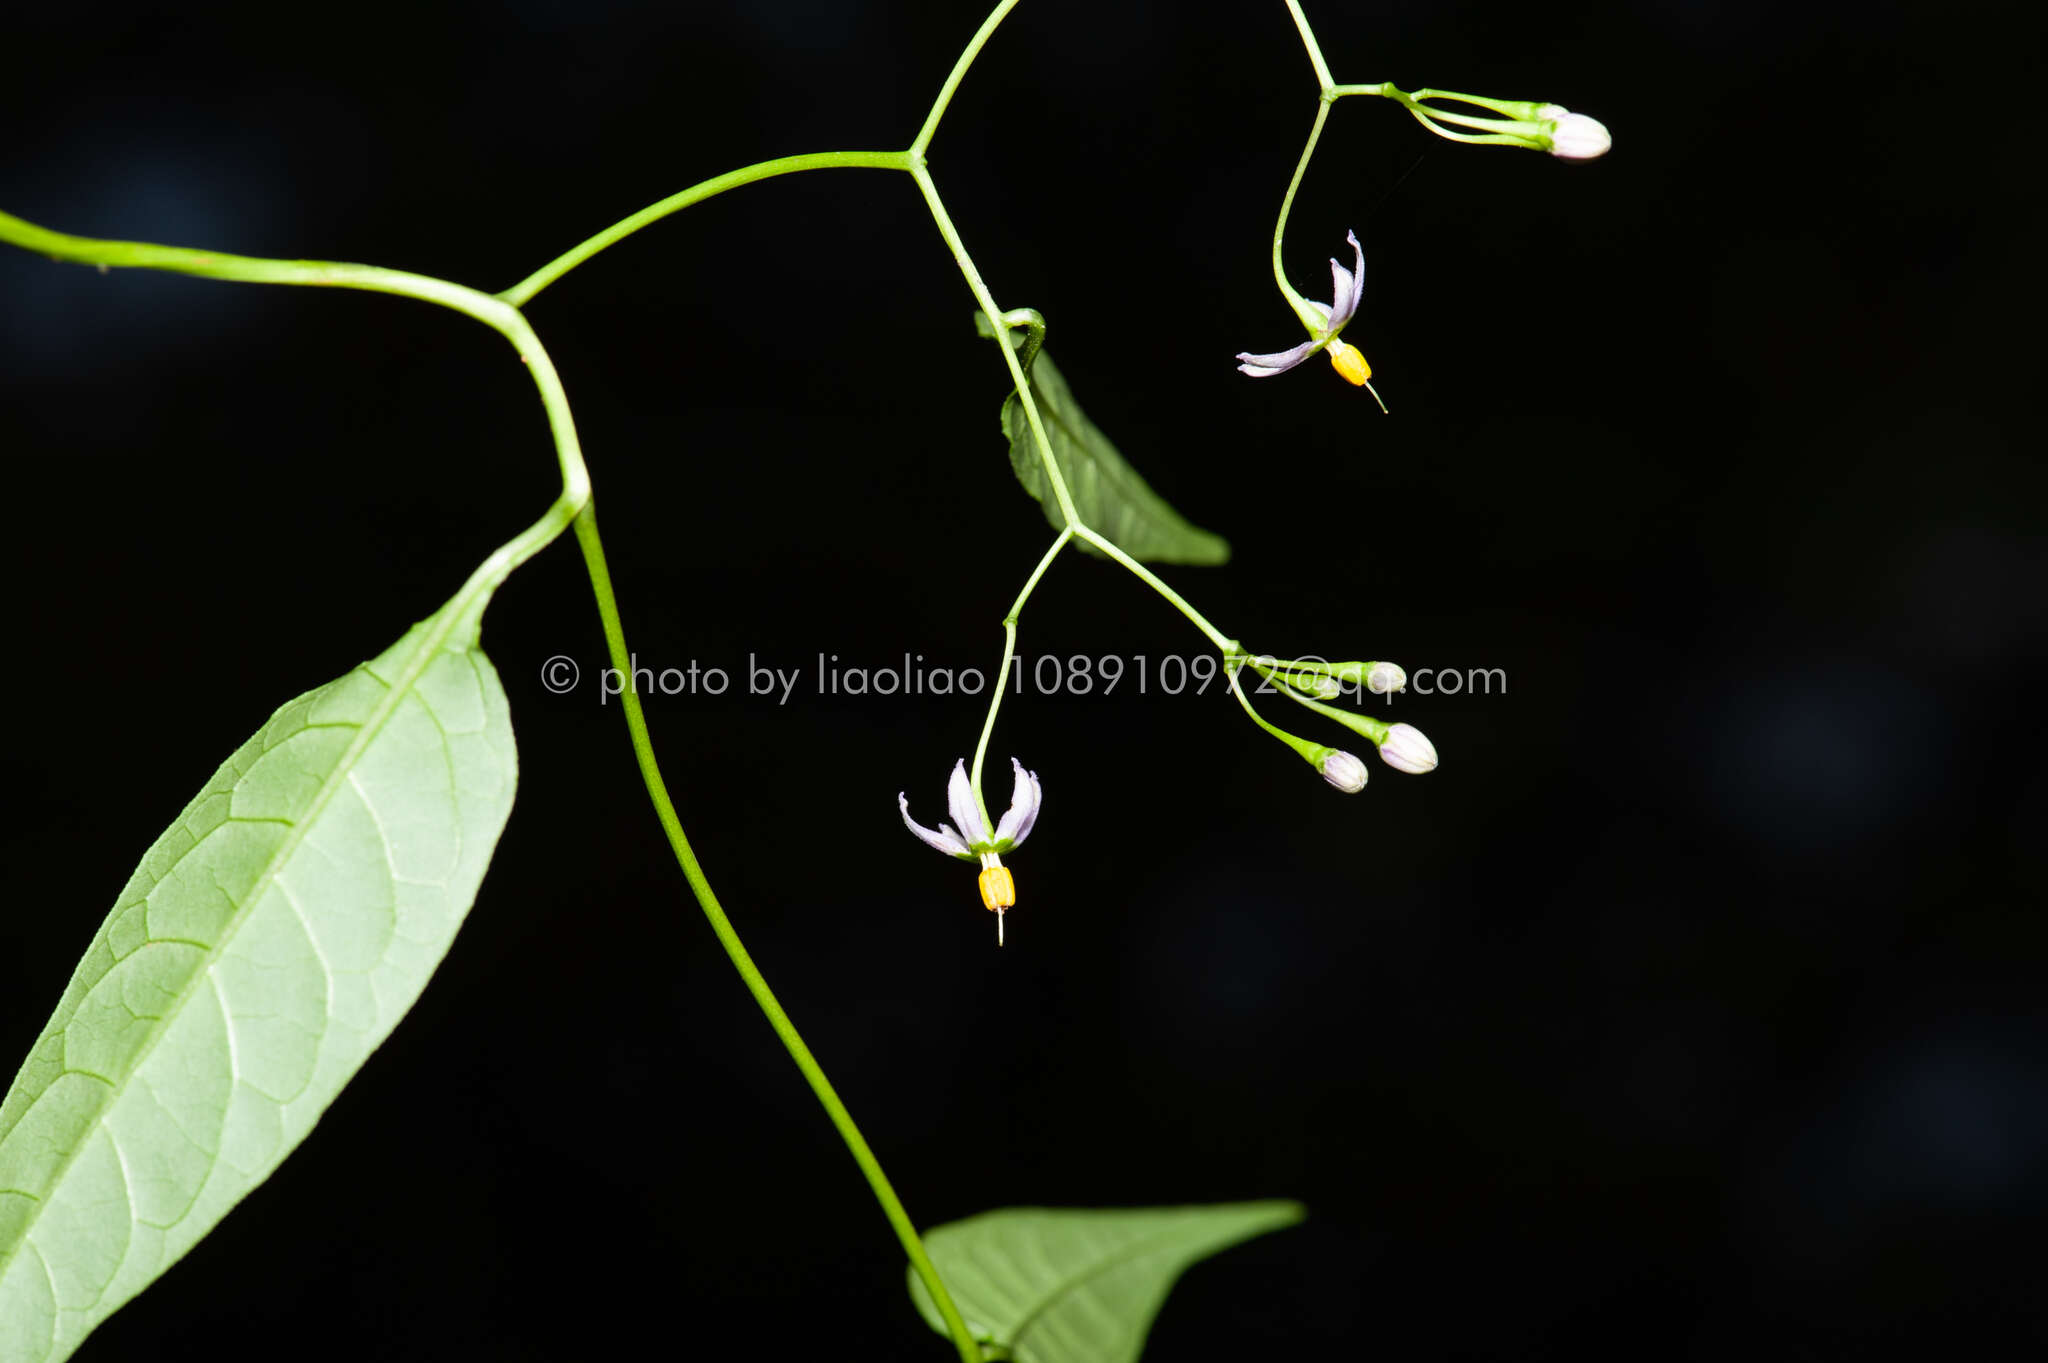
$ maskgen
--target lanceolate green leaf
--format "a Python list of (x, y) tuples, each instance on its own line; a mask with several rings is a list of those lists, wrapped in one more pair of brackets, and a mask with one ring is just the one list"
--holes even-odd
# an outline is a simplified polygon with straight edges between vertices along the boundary
[[(1129, 1363), (1139, 1357), (1149, 1326), (1178, 1276), (1193, 1263), (1243, 1241), (1299, 1221), (1304, 1213), (1298, 1202), (1268, 1201), (1191, 1207), (1115, 1210), (1020, 1208), (998, 1210), (935, 1228), (925, 1235), (926, 1248), (969, 1325), (994, 1358), (1009, 1357), (1020, 1363)], [(920, 1281), (911, 1274), (910, 1291), (926, 1321), (942, 1334), (945, 1328)]]
[[(1028, 372), (1031, 389), (1054, 454), (1081, 519), (1139, 561), (1209, 565), (1226, 562), (1231, 551), (1226, 540), (1189, 522), (1145, 483), (1103, 432), (1083, 412), (1051, 357), (1040, 349)], [(1040, 502), (1052, 526), (1063, 529), (1065, 522), (1051, 488), (1022, 402), (1013, 391), (1001, 411), (1013, 469), (1025, 489)], [(1078, 549), (1099, 555), (1099, 551), (1084, 541), (1075, 541)]]
[(68, 1356), (90, 1330), (174, 1263), (282, 1161), (417, 998), (469, 909), (512, 804), (517, 766), (503, 689), (475, 639), (486, 592), (468, 590), (374, 661), (288, 704), (230, 758), (144, 857), (81, 961), (51, 1020), (0, 1106), (0, 1363), (50, 1363)]

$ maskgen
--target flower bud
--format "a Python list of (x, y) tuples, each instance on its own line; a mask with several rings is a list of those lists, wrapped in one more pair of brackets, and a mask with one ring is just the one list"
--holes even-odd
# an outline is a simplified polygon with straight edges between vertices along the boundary
[(1365, 686), (1371, 693), (1383, 695), (1399, 691), (1405, 688), (1407, 679), (1404, 669), (1390, 662), (1374, 662), (1365, 675)]
[(1400, 771), (1412, 774), (1422, 774), (1433, 770), (1438, 765), (1438, 755), (1433, 745), (1421, 731), (1405, 723), (1398, 723), (1389, 727), (1386, 736), (1379, 745), (1379, 755), (1384, 762)]
[(1327, 782), (1344, 793), (1357, 793), (1365, 787), (1368, 777), (1368, 770), (1360, 758), (1351, 753), (1329, 748), (1319, 764), (1319, 769)]
[(1558, 105), (1544, 105), (1537, 113), (1538, 121), (1551, 122), (1550, 147), (1552, 155), (1569, 160), (1591, 160), (1603, 155), (1611, 148), (1611, 137), (1604, 125), (1589, 116), (1573, 113)]

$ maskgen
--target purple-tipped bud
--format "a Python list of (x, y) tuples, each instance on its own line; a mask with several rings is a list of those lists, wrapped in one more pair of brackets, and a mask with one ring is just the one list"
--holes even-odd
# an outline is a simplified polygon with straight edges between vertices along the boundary
[(1412, 774), (1424, 774), (1438, 766), (1438, 755), (1433, 745), (1421, 731), (1405, 723), (1390, 725), (1386, 738), (1379, 744), (1379, 755), (1384, 762), (1400, 771)]
[(1349, 752), (1332, 749), (1327, 752), (1318, 766), (1326, 781), (1334, 787), (1346, 793), (1357, 793), (1365, 787), (1368, 777), (1368, 770), (1360, 758)]
[(1366, 674), (1365, 685), (1371, 693), (1385, 695), (1405, 689), (1407, 679), (1404, 669), (1390, 662), (1375, 662)]

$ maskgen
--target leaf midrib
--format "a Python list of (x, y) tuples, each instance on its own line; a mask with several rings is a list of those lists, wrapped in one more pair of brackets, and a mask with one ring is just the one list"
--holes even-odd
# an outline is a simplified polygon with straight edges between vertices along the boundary
[[(1143, 506), (1145, 499), (1158, 500), (1158, 495), (1137, 475), (1134, 467), (1124, 460), (1124, 468), (1135, 482), (1128, 481), (1117, 471), (1108, 467), (1091, 453), (1086, 461), (1086, 467), (1097, 484), (1108, 484), (1114, 487), (1134, 518), (1160, 518), (1158, 506)], [(1054, 408), (1053, 421), (1073, 445), (1085, 451), (1086, 445), (1077, 426), (1069, 420), (1064, 409)], [(1196, 529), (1182, 517), (1181, 523), (1190, 530)]]
[[(117, 1083), (111, 1083), (88, 1132), (105, 1126), (105, 1119), (170, 1028), (196, 994), (201, 984), (211, 982), (213, 969), (246, 918), (296, 851), (370, 743), (374, 741), (451, 633), (457, 621), (466, 615), (470, 593), (464, 590), (442, 608), (414, 651), (344, 752), (302, 816), (283, 840), (184, 988), (152, 1026), (149, 1036)], [(86, 1147), (87, 1139), (80, 1139), (62, 1159), (40, 1197), (30, 1193), (36, 1204), (12, 1246), (0, 1253), (0, 1282), (29, 1242), (42, 1213)], [(219, 1158), (217, 1151), (208, 1164), (208, 1178)], [(131, 1227), (135, 1222), (133, 1202), (130, 1198), (128, 1210)], [(350, 671), (367, 669), (367, 662)], [(334, 682), (313, 689), (324, 690)]]
[(1013, 1350), (1017, 1349), (1034, 1321), (1093, 1278), (1158, 1250), (1160, 1240), (1170, 1241), (1176, 1235), (1176, 1227), (1168, 1226), (1148, 1237), (1132, 1242), (1132, 1247), (1112, 1254), (1058, 1284), (1044, 1300), (1019, 1320), (1005, 1344)]

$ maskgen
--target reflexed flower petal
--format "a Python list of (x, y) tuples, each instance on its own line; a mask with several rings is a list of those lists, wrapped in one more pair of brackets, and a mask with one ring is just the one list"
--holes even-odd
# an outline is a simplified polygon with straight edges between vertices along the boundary
[[(1315, 334), (1312, 340), (1289, 350), (1267, 354), (1239, 353), (1240, 371), (1252, 377), (1269, 377), (1293, 368), (1324, 345), (1332, 345), (1332, 338), (1357, 313), (1364, 281), (1363, 252), (1354, 232), (1347, 231), (1347, 241), (1354, 249), (1355, 266), (1348, 270), (1335, 259), (1331, 259), (1333, 303), (1328, 305), (1310, 299), (1293, 298), (1299, 319)], [(1354, 383), (1363, 383), (1370, 372), (1361, 359), (1349, 367), (1338, 359), (1338, 370)], [(1333, 349), (1333, 360), (1343, 352)]]
[[(1349, 288), (1338, 288), (1327, 325), (1334, 329), (1342, 328), (1354, 316), (1361, 301), (1364, 281), (1364, 266), (1361, 246), (1353, 232), (1347, 231), (1347, 242), (1353, 246), (1355, 257), (1354, 269), (1348, 273)], [(1333, 277), (1344, 272), (1334, 259), (1332, 263)]]
[(1287, 371), (1300, 363), (1316, 350), (1317, 343), (1310, 340), (1287, 351), (1265, 354), (1240, 353), (1235, 357), (1244, 363), (1239, 364), (1240, 371), (1254, 377), (1267, 377)]
[(988, 841), (988, 831), (975, 800), (963, 759), (957, 762), (948, 785), (948, 797), (949, 809), (963, 836), (969, 844)]
[(1333, 258), (1330, 262), (1333, 280), (1333, 301), (1329, 315), (1335, 325), (1342, 325), (1356, 310), (1356, 300), (1352, 288), (1352, 278), (1350, 273)]
[(1354, 288), (1352, 274), (1333, 257), (1330, 261), (1333, 284), (1333, 298), (1326, 326), (1341, 327), (1355, 313), (1358, 300)]
[(908, 814), (906, 793), (899, 793), (899, 809), (906, 826), (920, 839), (936, 850), (962, 859), (973, 860), (975, 856), (949, 825), (941, 824), (938, 830), (929, 829), (919, 824)]
[(995, 836), (997, 842), (1009, 841), (1014, 845), (1023, 842), (1033, 827), (1042, 799), (1042, 790), (1035, 774), (1027, 772), (1013, 756), (1014, 785), (1011, 805), (999, 821)]

